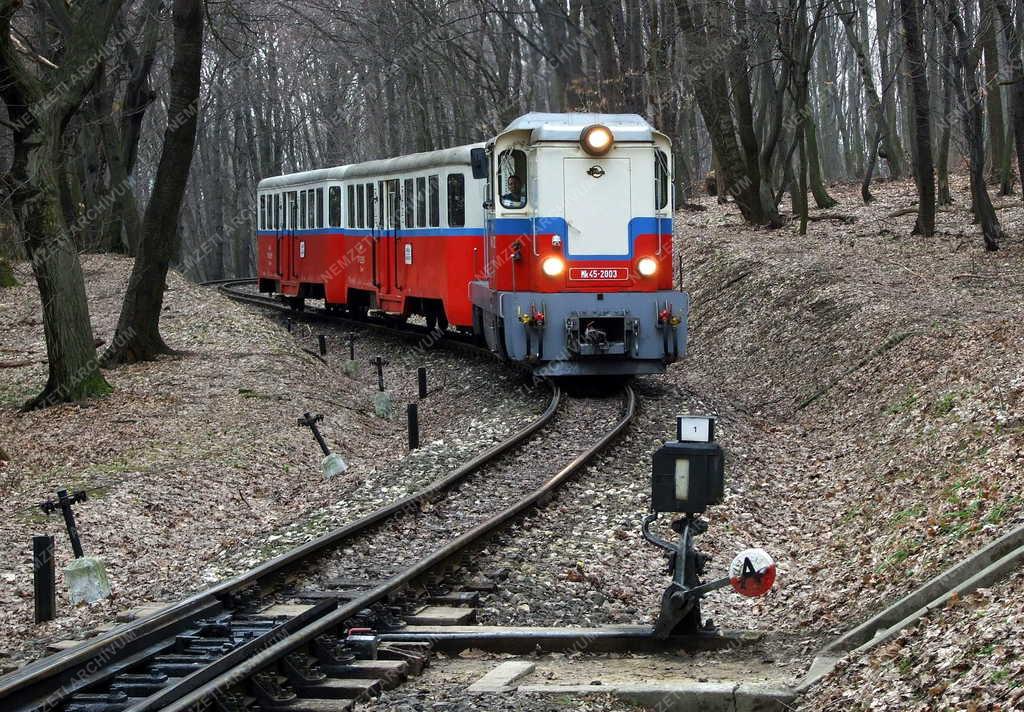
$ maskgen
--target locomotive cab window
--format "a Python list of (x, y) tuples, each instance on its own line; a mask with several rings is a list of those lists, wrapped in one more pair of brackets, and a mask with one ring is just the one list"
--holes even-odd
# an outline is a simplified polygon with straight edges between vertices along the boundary
[(523, 151), (516, 149), (509, 149), (500, 154), (498, 160), (498, 187), (500, 194), (501, 206), (507, 209), (521, 209), (525, 207), (527, 202), (527, 164), (526, 155)]
[(668, 179), (669, 173), (668, 162), (668, 158), (665, 152), (660, 150), (656, 150), (654, 155), (655, 167), (655, 208), (659, 211), (664, 209), (668, 204)]
[(462, 174), (448, 174), (447, 179), (448, 227), (463, 227), (465, 224), (465, 176)]
[(342, 211), (341, 202), (341, 190), (340, 186), (331, 186), (328, 190), (328, 219), (329, 227), (340, 227)]

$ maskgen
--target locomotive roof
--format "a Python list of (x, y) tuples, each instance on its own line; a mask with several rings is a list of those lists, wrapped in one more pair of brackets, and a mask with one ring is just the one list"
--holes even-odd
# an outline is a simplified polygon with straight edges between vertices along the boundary
[(366, 162), (299, 172), (266, 178), (258, 183), (258, 189), (270, 189), (331, 180), (336, 181), (425, 170), (437, 167), (459, 165), (470, 166), (470, 149), (484, 146), (483, 142), (445, 149), (411, 154), (393, 158), (381, 159)]
[(554, 113), (532, 112), (519, 117), (511, 122), (502, 133), (526, 130), (531, 131), (531, 142), (548, 141), (579, 141), (581, 129), (594, 124), (601, 124), (609, 128), (616, 142), (651, 142), (655, 135), (661, 135), (642, 116), (635, 114), (570, 113)]

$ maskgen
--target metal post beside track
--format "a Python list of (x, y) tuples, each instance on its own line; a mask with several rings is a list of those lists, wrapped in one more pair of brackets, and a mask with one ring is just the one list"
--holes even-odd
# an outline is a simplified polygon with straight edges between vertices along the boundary
[(80, 491), (69, 496), (67, 490), (59, 490), (57, 494), (57, 501), (49, 500), (40, 504), (42, 511), (48, 515), (60, 508), (64, 519), (67, 531), (73, 550), (76, 559), (85, 557), (72, 507), (73, 505), (87, 500), (86, 491)]
[(55, 619), (56, 604), (55, 579), (54, 541), (53, 536), (34, 536), (33, 541), (34, 606), (35, 622), (40, 623)]
[(370, 362), (377, 367), (378, 384), (378, 388), (381, 393), (385, 390), (383, 374), (383, 367), (388, 364), (388, 361), (382, 357), (376, 355)]
[(425, 367), (419, 367), (417, 371), (418, 385), (418, 394), (420, 399), (427, 397), (427, 372)]

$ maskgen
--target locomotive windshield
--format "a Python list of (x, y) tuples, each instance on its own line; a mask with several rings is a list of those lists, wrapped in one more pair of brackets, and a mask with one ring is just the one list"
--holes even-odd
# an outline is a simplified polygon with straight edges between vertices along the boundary
[(527, 198), (526, 190), (527, 168), (526, 154), (522, 151), (517, 149), (509, 149), (499, 154), (498, 165), (499, 187), (501, 194), (501, 203), (503, 207), (510, 209), (520, 209), (526, 206)]

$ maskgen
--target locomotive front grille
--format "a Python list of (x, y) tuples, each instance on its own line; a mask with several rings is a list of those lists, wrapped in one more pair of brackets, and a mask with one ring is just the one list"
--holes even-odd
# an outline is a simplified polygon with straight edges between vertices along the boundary
[(628, 355), (635, 348), (639, 331), (639, 321), (624, 314), (579, 314), (575, 313), (566, 319), (566, 347), (569, 352), (578, 356), (617, 356)]

